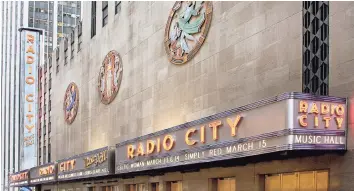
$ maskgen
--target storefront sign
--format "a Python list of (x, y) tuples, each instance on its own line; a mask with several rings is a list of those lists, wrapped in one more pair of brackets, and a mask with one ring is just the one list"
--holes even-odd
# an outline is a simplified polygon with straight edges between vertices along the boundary
[(47, 164), (40, 166), (35, 167), (31, 169), (30, 170), (30, 183), (31, 185), (35, 185), (45, 183), (51, 183), (56, 181), (56, 170), (57, 172), (56, 165), (53, 163), (49, 163), (51, 164)]
[(281, 95), (214, 115), (209, 117), (194, 121), (121, 143), (116, 145), (116, 174), (162, 168), (190, 164), (237, 158), (281, 151), (296, 150), (346, 150), (346, 99), (342, 98), (317, 96), (299, 93), (286, 93)]
[(11, 187), (15, 187), (28, 186), (29, 184), (29, 170), (23, 170), (25, 171), (21, 171), (10, 175), (9, 178), (9, 184)]
[(106, 147), (99, 149), (75, 156), (68, 159), (65, 159), (58, 162), (58, 181), (65, 180), (70, 180), (84, 178), (102, 176), (112, 174), (114, 174), (114, 149), (110, 147)]

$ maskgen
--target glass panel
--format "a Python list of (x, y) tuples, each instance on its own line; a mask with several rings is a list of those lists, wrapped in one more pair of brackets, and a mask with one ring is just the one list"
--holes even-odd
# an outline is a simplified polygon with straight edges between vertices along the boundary
[(299, 191), (304, 191), (315, 190), (314, 177), (314, 172), (300, 172), (299, 175)]
[(223, 180), (219, 179), (217, 181), (217, 191), (221, 191), (225, 190), (225, 186), (223, 182)]
[(126, 185), (126, 191), (136, 191), (136, 185), (130, 184), (132, 185)]
[(328, 189), (328, 171), (318, 171), (316, 175), (316, 189), (317, 187), (316, 191), (327, 191)]
[(222, 179), (218, 179), (217, 182), (217, 191), (235, 191), (236, 189), (236, 180), (233, 178), (226, 178)]
[(281, 191), (281, 177), (279, 174), (277, 175), (266, 176), (266, 182), (265, 187), (266, 187), (265, 191)]
[[(269, 191), (277, 190), (292, 191), (327, 191), (328, 189), (328, 171), (306, 171), (308, 172), (286, 173), (279, 175), (266, 176), (265, 183), (266, 189), (264, 190)], [(280, 183), (281, 187), (279, 185)]]
[(137, 187), (137, 191), (145, 191), (145, 184), (138, 184)]
[(182, 184), (179, 180), (178, 182), (171, 182), (171, 191), (182, 191)]
[(159, 183), (152, 183), (151, 186), (151, 191), (159, 191)]
[(297, 177), (296, 173), (286, 173), (282, 175), (282, 190), (291, 191), (297, 191)]
[(230, 190), (231, 191), (235, 191), (236, 189), (236, 180), (233, 178), (229, 178)]

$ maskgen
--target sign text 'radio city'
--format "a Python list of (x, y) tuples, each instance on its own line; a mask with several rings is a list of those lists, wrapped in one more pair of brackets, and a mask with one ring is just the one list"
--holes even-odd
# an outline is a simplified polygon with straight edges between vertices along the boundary
[[(337, 129), (341, 129), (343, 125), (343, 117), (345, 114), (345, 108), (342, 104), (330, 103), (332, 104), (326, 103), (319, 103), (313, 102), (310, 104), (306, 101), (300, 101), (299, 104), (299, 112), (298, 110), (299, 115), (298, 119), (300, 127), (312, 127), (317, 128), (321, 127), (328, 128), (330, 127), (330, 124), (334, 119)], [(310, 117), (313, 118), (313, 124), (309, 124), (306, 120)]]
[[(34, 46), (36, 46), (35, 41), (35, 36), (31, 34), (26, 34), (26, 39), (28, 43), (28, 45), (25, 49), (26, 61), (25, 61), (28, 66), (28, 70), (25, 74), (25, 80), (26, 86), (35, 86), (35, 82), (34, 70), (36, 70), (37, 69), (32, 67), (32, 64), (36, 62), (36, 54)], [(27, 132), (32, 133), (32, 129), (35, 127), (34, 120), (35, 117), (34, 114), (36, 112), (34, 108), (35, 107), (34, 102), (35, 97), (33, 93), (29, 93), (25, 95), (25, 104), (27, 105), (27, 109), (25, 112), (25, 118), (26, 116), (25, 124), (25, 128), (29, 131)], [(26, 147), (34, 144), (34, 137), (32, 136), (28, 136), (30, 137), (25, 137), (24, 143)]]
[[(133, 159), (134, 157), (141, 156), (152, 155), (150, 154), (160, 153), (162, 150), (169, 151), (174, 147), (176, 141), (173, 135), (169, 134), (165, 134), (162, 138), (149, 139), (145, 141), (145, 143), (141, 142), (134, 144), (127, 145), (127, 155), (128, 159)], [(187, 129), (184, 136), (184, 140), (185, 144), (189, 146), (193, 146), (199, 144), (204, 144), (206, 141), (206, 131), (211, 131), (212, 140), (217, 141), (219, 137), (219, 133), (218, 128), (225, 128), (221, 120), (211, 121), (208, 125), (202, 125), (198, 128), (194, 127)], [(242, 118), (240, 114), (234, 117), (230, 117), (226, 119), (227, 124), (226, 127), (230, 129), (230, 135), (234, 138), (237, 134), (238, 126)]]

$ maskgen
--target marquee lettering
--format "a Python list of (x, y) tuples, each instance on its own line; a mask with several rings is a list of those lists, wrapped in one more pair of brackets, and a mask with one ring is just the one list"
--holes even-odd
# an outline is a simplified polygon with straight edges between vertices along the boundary
[(64, 172), (71, 171), (75, 169), (76, 161), (75, 159), (71, 160), (70, 160), (62, 162), (59, 165), (59, 170), (60, 172)]
[[(127, 145), (127, 158), (132, 159), (139, 156), (143, 156), (155, 154), (160, 153), (162, 149), (167, 152), (173, 149), (175, 144), (176, 144), (176, 140), (174, 136), (169, 134), (167, 134), (162, 137), (158, 137), (154, 139), (148, 139), (145, 143), (139, 142), (135, 144), (131, 144)], [(198, 129), (197, 127), (193, 127), (186, 130), (184, 140), (185, 144), (189, 146), (194, 146), (198, 144), (204, 144), (206, 141), (206, 125), (202, 125)], [(241, 120), (242, 119), (241, 115), (237, 115), (234, 117), (227, 118), (227, 123), (230, 130), (230, 134), (233, 138), (237, 135), (237, 131)], [(218, 141), (219, 135), (218, 129), (223, 127), (223, 123), (219, 120), (213, 121), (207, 124), (210, 128), (211, 136), (214, 141)]]
[(211, 123), (210, 122), (209, 127), (211, 127), (213, 130), (213, 134), (212, 132), (213, 136), (213, 140), (216, 140), (214, 141), (218, 140), (218, 127), (220, 127), (222, 123), (220, 122), (222, 121), (216, 121)]
[[(306, 101), (300, 101), (299, 104), (299, 112), (298, 121), (300, 126), (305, 128), (311, 125), (316, 128), (321, 126), (325, 128), (329, 128), (330, 127), (330, 123), (334, 120), (338, 130), (339, 129), (342, 128), (343, 122), (343, 116), (345, 113), (345, 109), (343, 105), (334, 103), (333, 104), (323, 103), (319, 104), (319, 103), (314, 102), (310, 104)], [(314, 119), (314, 123), (309, 125), (307, 121), (310, 116)]]
[(13, 182), (21, 181), (29, 179), (28, 178), (28, 172), (25, 172), (21, 173), (13, 175), (10, 176), (10, 180)]
[(55, 170), (54, 165), (52, 165), (50, 166), (44, 167), (39, 169), (39, 176), (43, 176), (47, 175), (54, 174), (54, 168)]
[(29, 56), (29, 54), (26, 58), (26, 63), (28, 64), (32, 64), (34, 61), (34, 57), (33, 56)]
[(192, 128), (186, 131), (188, 132), (185, 134), (185, 141), (187, 145), (191, 146), (196, 144), (198, 142), (194, 140), (190, 140), (190, 136), (197, 131), (195, 128)]
[(27, 47), (26, 53), (30, 53), (35, 54), (35, 52), (32, 45), (31, 45)]
[[(37, 61), (36, 58), (37, 58), (35, 54), (36, 54), (35, 47), (38, 45), (34, 43), (36, 39), (34, 35), (30, 34), (27, 34), (26, 37), (27, 44), (25, 48), (26, 52), (25, 57), (26, 70), (25, 77), (25, 85), (31, 88), (36, 85), (36, 78), (33, 74), (33, 69), (36, 70), (36, 68), (32, 68), (32, 64), (33, 64)], [(27, 109), (25, 111), (24, 115), (26, 119), (24, 122), (24, 126), (28, 133), (32, 133), (34, 132), (32, 131), (35, 127), (34, 119), (36, 118), (35, 113), (35, 106), (33, 103), (36, 98), (34, 92), (32, 92), (34, 90), (30, 90), (31, 92), (26, 92), (25, 99), (25, 104), (27, 105)], [(34, 144), (35, 137), (34, 139), (33, 133), (29, 135), (24, 137), (24, 144), (26, 147)]]
[(92, 156), (87, 157), (83, 159), (85, 163), (85, 167), (87, 168), (93, 165), (94, 165), (98, 166), (97, 165), (101, 164), (107, 160), (108, 155), (108, 151), (107, 150), (100, 152)]
[(33, 35), (29, 34), (28, 33), (26, 39), (27, 37), (27, 42), (29, 42), (33, 44), (35, 39), (35, 37)]

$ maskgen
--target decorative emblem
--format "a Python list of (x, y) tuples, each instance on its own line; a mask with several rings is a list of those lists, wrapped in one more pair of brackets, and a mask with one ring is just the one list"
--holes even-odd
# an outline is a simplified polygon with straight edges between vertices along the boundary
[(101, 99), (101, 103), (108, 104), (112, 102), (116, 96), (118, 92), (122, 78), (122, 73), (123, 69), (121, 60), (119, 55), (116, 51), (112, 50), (106, 56), (104, 60), (100, 69), (100, 71), (98, 79), (98, 87)]
[(206, 37), (210, 27), (212, 16), (212, 2), (200, 1), (186, 1), (188, 2), (181, 1), (177, 1), (174, 5), (170, 13), (167, 24), (165, 30), (165, 49), (168, 55), (170, 62), (174, 64), (183, 64), (192, 59), (198, 51), (203, 43)]
[(78, 111), (79, 101), (79, 93), (77, 85), (73, 82), (68, 85), (68, 86), (65, 93), (64, 100), (63, 108), (64, 110), (65, 121), (69, 124), (71, 124), (74, 120), (76, 116)]

